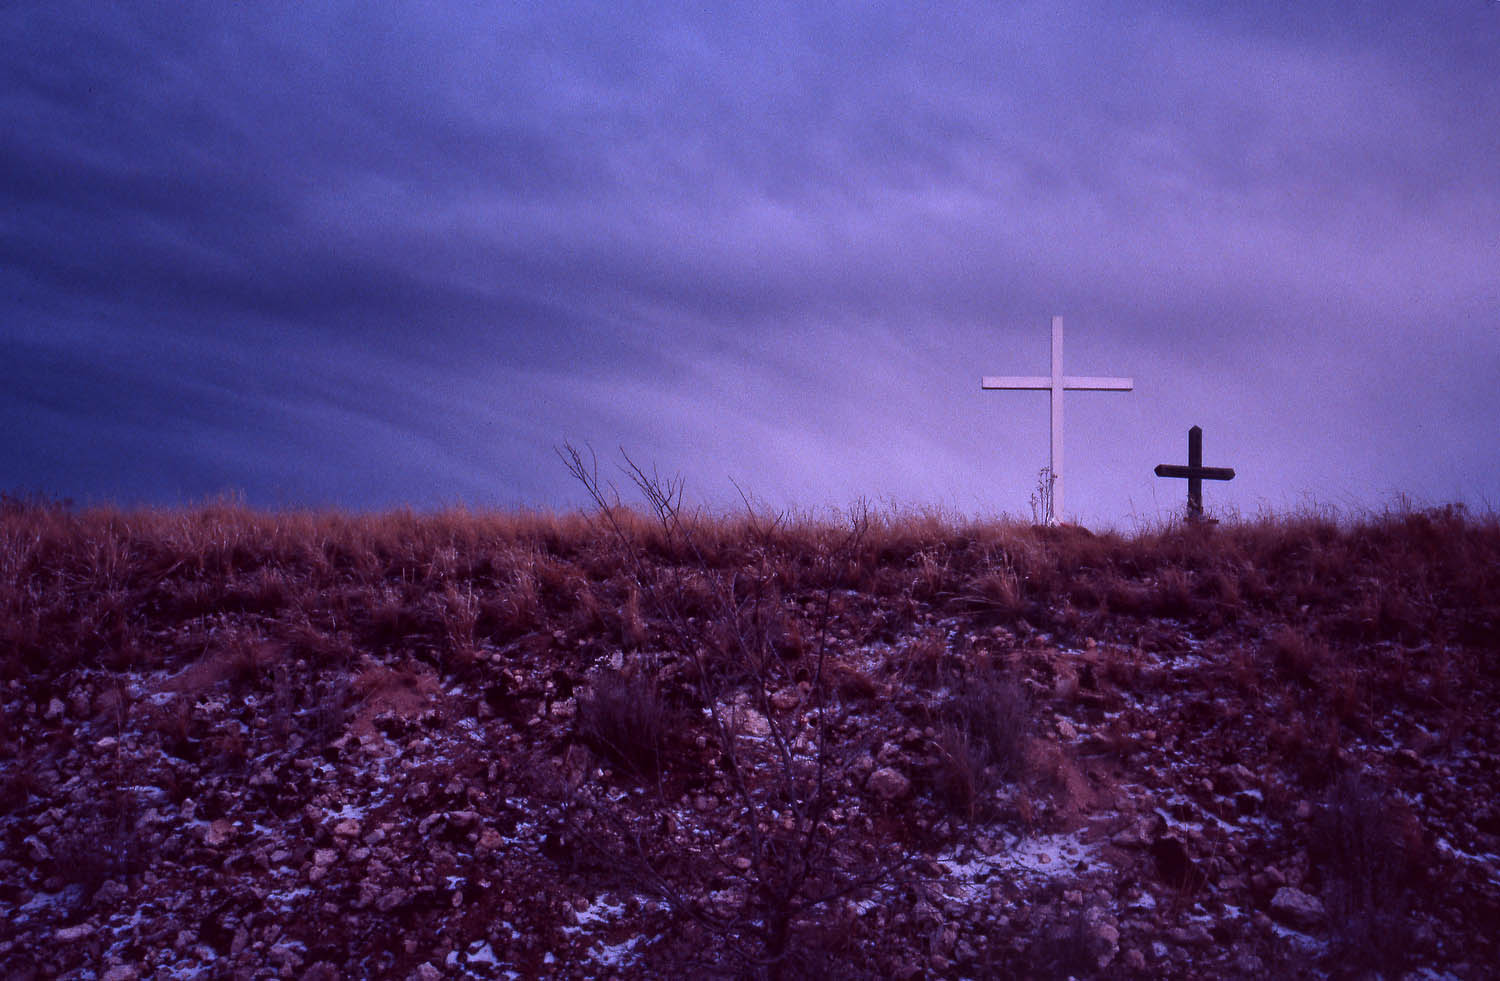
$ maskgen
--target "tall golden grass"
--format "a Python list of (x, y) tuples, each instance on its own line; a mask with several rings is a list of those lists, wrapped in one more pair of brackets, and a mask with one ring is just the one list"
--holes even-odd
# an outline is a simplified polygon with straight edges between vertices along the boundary
[[(531, 631), (600, 629), (641, 639), (625, 557), (597, 514), (448, 510), (426, 513), (263, 512), (224, 502), (177, 510), (68, 509), (8, 499), (0, 514), (0, 671), (8, 678), (94, 663), (147, 666), (193, 652), (182, 634), (212, 618), (257, 623), (265, 635), (330, 655), (355, 642), (392, 643), (418, 636), (443, 657), (483, 643), (505, 643)], [(1132, 533), (1037, 527), (1013, 521), (972, 521), (919, 512), (872, 513), (857, 552), (833, 572), (812, 558), (847, 532), (841, 520), (684, 513), (699, 555), (690, 556), (646, 514), (622, 507), (615, 515), (650, 561), (667, 566), (706, 563), (715, 570), (768, 562), (780, 589), (789, 593), (833, 586), (885, 598), (893, 611), (915, 602), (1005, 618), (1084, 620), (1101, 615), (1191, 619), (1225, 625), (1239, 617), (1273, 615), (1289, 630), (1314, 619), (1320, 636), (1413, 642), (1440, 630), (1465, 643), (1493, 636), (1500, 593), (1500, 518), (1448, 508), (1402, 509), (1351, 519), (1296, 514), (1205, 526), (1172, 524)]]

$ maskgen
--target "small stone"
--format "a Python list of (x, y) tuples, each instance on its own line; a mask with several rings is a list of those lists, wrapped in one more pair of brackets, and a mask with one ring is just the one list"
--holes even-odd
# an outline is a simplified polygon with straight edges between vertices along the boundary
[(771, 731), (769, 722), (765, 716), (752, 708), (744, 707), (737, 707), (733, 710), (732, 721), (738, 728), (741, 735), (757, 739), (761, 739), (769, 737)]
[(383, 913), (388, 912), (406, 901), (407, 895), (405, 891), (399, 887), (389, 890), (380, 896), (376, 904), (379, 911)]
[(1132, 947), (1126, 950), (1123, 956), (1124, 963), (1129, 968), (1136, 971), (1144, 971), (1147, 965), (1145, 955), (1137, 948)]
[(59, 699), (55, 697), (49, 701), (44, 717), (46, 721), (53, 722), (60, 720), (65, 712), (65, 708), (63, 702)]
[(205, 831), (204, 843), (211, 847), (218, 847), (224, 845), (233, 838), (235, 831), (233, 824), (226, 819), (219, 819), (212, 822)]
[(1270, 911), (1273, 918), (1287, 924), (1298, 927), (1311, 927), (1322, 921), (1326, 914), (1322, 902), (1317, 898), (1292, 887), (1285, 886), (1277, 890), (1270, 903)]
[(101, 981), (136, 981), (139, 977), (139, 971), (135, 966), (122, 964), (111, 967), (101, 976)]
[(442, 975), (440, 971), (429, 962), (424, 962), (418, 966), (411, 976), (414, 981), (440, 981)]
[(1057, 731), (1059, 736), (1062, 740), (1071, 741), (1077, 737), (1077, 731), (1074, 725), (1066, 719), (1062, 719), (1057, 722)]
[(867, 782), (868, 789), (882, 800), (893, 801), (905, 796), (911, 789), (911, 781), (898, 770), (892, 767), (884, 767), (873, 772)]
[(326, 867), (332, 865), (337, 859), (337, 852), (332, 849), (317, 849), (314, 855), (314, 865), (317, 867)]
[(1168, 933), (1168, 937), (1175, 943), (1182, 946), (1199, 947), (1207, 947), (1213, 945), (1214, 941), (1212, 935), (1206, 926), (1202, 924), (1192, 924), (1186, 927), (1173, 929)]
[(58, 929), (53, 935), (54, 940), (63, 943), (72, 943), (83, 939), (93, 934), (94, 926), (85, 923)]
[(336, 824), (333, 829), (333, 834), (338, 837), (358, 837), (360, 829), (358, 823), (352, 819), (346, 819)]

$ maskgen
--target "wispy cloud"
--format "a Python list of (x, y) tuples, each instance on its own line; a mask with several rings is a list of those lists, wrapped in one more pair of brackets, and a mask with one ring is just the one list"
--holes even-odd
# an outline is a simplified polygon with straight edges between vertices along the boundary
[(1081, 396), (1069, 424), (1083, 516), (1118, 521), (1158, 493), (1148, 471), (1195, 420), (1219, 434), (1245, 478), (1221, 492), (1244, 507), (1285, 495), (1500, 493), (1500, 462), (1481, 436), (1495, 416), (1500, 218), (1500, 15), (1482, 3), (1347, 9), (1139, 5), (1094, 12), (1058, 3), (948, 5), (940, 12), (842, 5), (377, 7), (361, 4), (214, 5), (158, 10), (99, 4), (13, 5), (0, 12), (0, 122), (16, 137), (0, 144), (1, 415), (12, 443), (2, 482), (72, 494), (170, 499), (238, 486), (275, 503), (552, 502), (569, 499), (550, 446), (568, 437), (628, 446), (716, 482), (720, 473), (811, 506), (864, 495), (1021, 510), (1044, 451), (1044, 408), (978, 393), (981, 372), (1042, 370), (1048, 316), (1068, 315), (1071, 351), (1096, 370), (1136, 374), (1139, 391), (1111, 408)]

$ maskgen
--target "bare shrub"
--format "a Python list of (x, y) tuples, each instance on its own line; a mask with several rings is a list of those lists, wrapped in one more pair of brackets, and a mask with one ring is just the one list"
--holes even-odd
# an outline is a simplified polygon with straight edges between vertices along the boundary
[(1095, 976), (1099, 969), (1100, 940), (1090, 926), (1088, 911), (1078, 910), (1044, 928), (1026, 949), (1024, 976), (1040, 979), (1054, 979), (1059, 980)]
[(319, 683), (315, 688), (313, 705), (309, 714), (308, 735), (314, 745), (321, 748), (335, 741), (344, 733), (351, 696), (351, 683), (348, 675), (340, 673)]
[(1332, 784), (1315, 825), (1311, 853), (1322, 871), (1324, 896), (1334, 937), (1343, 957), (1359, 965), (1399, 970), (1411, 942), (1407, 918), (1411, 892), (1409, 886), (1421, 845), (1420, 829), (1409, 809), (1392, 800), (1370, 777), (1348, 772)]
[[(635, 811), (570, 767), (563, 810), (570, 854), (585, 853), (638, 888), (651, 891), (714, 938), (705, 962), (727, 956), (737, 972), (774, 979), (790, 976), (817, 958), (806, 942), (815, 919), (845, 898), (889, 882), (906, 857), (897, 850), (855, 843), (849, 809), (837, 807), (837, 788), (850, 785), (853, 760), (868, 748), (836, 728), (827, 662), (835, 588), (868, 572), (861, 542), (869, 524), (868, 510), (856, 508), (844, 538), (818, 548), (819, 580), (825, 584), (809, 639), (801, 629), (794, 659), (784, 641), (788, 624), (798, 619), (777, 583), (782, 574), (768, 543), (774, 530), (748, 511), (746, 537), (754, 544), (737, 558), (699, 543), (698, 522), (683, 515), (681, 482), (645, 471), (625, 456), (624, 472), (646, 500), (654, 532), (642, 537), (613, 491), (575, 448), (566, 446), (561, 458), (594, 501), (597, 518), (617, 541), (642, 604), (677, 664), (684, 665), (707, 729), (699, 744), (712, 752), (715, 784), (735, 802), (733, 824), (727, 829), (693, 810)], [(661, 741), (626, 731), (651, 726), (642, 714), (661, 715), (641, 679), (606, 674), (581, 707), (580, 734), (639, 767), (660, 766), (662, 757), (649, 758)], [(672, 830), (677, 821), (702, 823), (677, 835)], [(700, 854), (702, 840), (714, 842), (708, 855)]]
[(139, 808), (133, 795), (125, 789), (110, 788), (94, 799), (80, 806), (65, 818), (61, 834), (51, 849), (57, 873), (66, 880), (81, 886), (86, 900), (108, 879), (122, 880), (144, 868), (146, 858), (141, 841), (134, 828)]

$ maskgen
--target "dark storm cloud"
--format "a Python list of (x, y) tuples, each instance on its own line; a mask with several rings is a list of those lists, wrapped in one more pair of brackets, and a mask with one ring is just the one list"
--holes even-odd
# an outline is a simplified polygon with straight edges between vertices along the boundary
[[(867, 5), (530, 5), (214, 4), (139, 10), (112, 4), (12, 5), (0, 12), (0, 190), (1, 416), (13, 447), (3, 481), (83, 496), (172, 499), (236, 487), (267, 503), (552, 502), (565, 498), (549, 448), (564, 437), (627, 445), (712, 487), (726, 473), (805, 506), (869, 496), (1017, 510), (1046, 451), (1041, 397), (977, 392), (978, 374), (1044, 370), (1046, 317), (1069, 315), (1069, 370), (1137, 375), (1137, 394), (1070, 398), (1071, 497), (1096, 518), (1151, 511), (1157, 490), (1141, 453), (1177, 453), (1186, 424), (1197, 420), (1250, 463), (1227, 495), (1247, 508), (1302, 493), (1374, 502), (1394, 488), (1442, 496), (1499, 494), (1496, 455), (1477, 434), (1494, 415), (1500, 224), (1500, 10), (1454, 2), (1331, 11), (1300, 6), (949, 4), (940, 13)], [(1433, 473), (1432, 428), (1469, 458)]]

